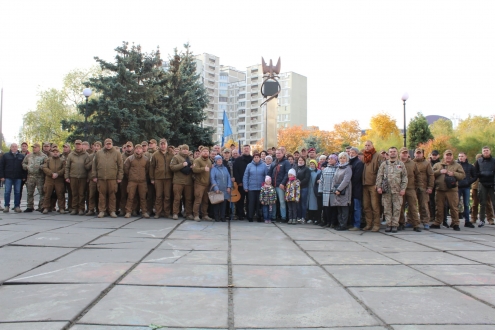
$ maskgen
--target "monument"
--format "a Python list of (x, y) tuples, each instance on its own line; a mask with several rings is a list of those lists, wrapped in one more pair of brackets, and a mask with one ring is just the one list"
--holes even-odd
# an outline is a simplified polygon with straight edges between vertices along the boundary
[(262, 57), (263, 82), (261, 86), (261, 93), (266, 100), (259, 106), (262, 107), (266, 104), (265, 113), (265, 130), (264, 149), (267, 150), (267, 149), (277, 145), (277, 101), (278, 95), (281, 91), (281, 87), (278, 81), (280, 72), (281, 65), (280, 56), (276, 64), (274, 67), (271, 59), (268, 66)]

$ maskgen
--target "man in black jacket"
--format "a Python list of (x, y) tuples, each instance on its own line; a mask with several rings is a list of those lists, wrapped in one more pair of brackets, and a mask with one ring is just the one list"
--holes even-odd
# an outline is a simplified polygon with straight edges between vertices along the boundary
[(244, 173), (248, 164), (252, 162), (253, 158), (250, 154), (251, 152), (251, 147), (248, 145), (243, 145), (243, 154), (236, 159), (233, 165), (233, 173), (235, 181), (238, 185), (240, 196), (240, 200), (236, 204), (236, 213), (239, 220), (243, 220), (245, 216), (244, 204), (247, 197), (244, 188), (242, 188), (243, 182)]
[(364, 168), (364, 164), (358, 157), (359, 150), (355, 147), (352, 147), (349, 152), (350, 157), (349, 164), (352, 170), (352, 175), (351, 179), (352, 189), (351, 213), (349, 217), (349, 222), (351, 222), (352, 226), (350, 230), (355, 231), (360, 230), (361, 222), (362, 209), (363, 187), (362, 177)]
[[(435, 200), (436, 190), (436, 186), (434, 186), (432, 192), (429, 197), (429, 210), (430, 216), (433, 220), (436, 213), (436, 205)], [(440, 162), (440, 156), (438, 150), (433, 150), (431, 153), (430, 162), (432, 169), (435, 164)], [(445, 216), (448, 212), (444, 212)]]
[(478, 189), (480, 205), (480, 211), (479, 215), (481, 220), (479, 227), (481, 227), (484, 225), (486, 213), (486, 205), (488, 197), (495, 206), (494, 184), (495, 174), (495, 159), (491, 155), (491, 151), (489, 147), (486, 146), (482, 148), (482, 157), (478, 159), (475, 165), (476, 175), (479, 180), (479, 185)]
[(477, 178), (475, 169), (473, 165), (468, 162), (466, 154), (463, 152), (459, 152), (458, 158), (458, 162), (462, 167), (466, 175), (464, 179), (458, 182), (458, 189), (459, 201), (462, 195), (464, 208), (463, 216), (465, 220), (465, 224), (464, 227), (474, 228), (474, 226), (469, 220), (470, 199), (470, 195), (471, 185), (475, 182)]
[[(280, 205), (280, 210), (281, 222), (287, 222), (286, 216), (287, 214), (285, 199), (285, 186), (288, 180), (288, 173), (291, 168), (291, 164), (289, 162), (285, 157), (282, 150), (280, 148), (276, 150), (276, 158), (271, 165), (268, 174), (272, 179), (272, 183), (277, 193), (277, 197)], [(272, 221), (275, 221), (276, 219), (272, 217)], [(274, 212), (272, 215), (274, 216)]]
[(14, 211), (18, 213), (22, 212), (20, 208), (21, 187), (23, 182), (26, 181), (27, 175), (27, 171), (23, 170), (22, 163), (25, 157), (22, 153), (18, 152), (18, 146), (14, 142), (10, 147), (10, 151), (3, 156), (0, 160), (0, 177), (1, 181), (5, 182), (5, 207), (2, 212), (6, 213), (9, 212), (10, 206), (10, 201), (12, 186), (14, 186)]

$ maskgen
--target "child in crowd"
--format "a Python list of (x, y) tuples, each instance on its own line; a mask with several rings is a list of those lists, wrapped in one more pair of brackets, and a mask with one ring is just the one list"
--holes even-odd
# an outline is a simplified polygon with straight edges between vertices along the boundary
[(263, 214), (266, 223), (271, 223), (271, 215), (275, 207), (276, 201), (276, 192), (274, 188), (271, 184), (271, 177), (266, 175), (265, 181), (261, 188), (260, 195), (260, 201), (262, 206)]
[(288, 173), (288, 177), (289, 179), (286, 185), (285, 199), (287, 203), (288, 213), (288, 224), (297, 224), (297, 205), (300, 200), (300, 181), (296, 177), (296, 172), (294, 169), (290, 169)]

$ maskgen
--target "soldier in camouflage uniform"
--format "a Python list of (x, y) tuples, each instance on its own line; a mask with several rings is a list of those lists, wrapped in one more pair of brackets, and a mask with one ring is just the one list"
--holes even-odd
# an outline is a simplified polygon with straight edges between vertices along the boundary
[(43, 185), (44, 187), (45, 176), (42, 170), (42, 166), (45, 161), (48, 157), (44, 153), (40, 151), (40, 143), (36, 143), (32, 146), (33, 152), (26, 156), (23, 161), (22, 165), (24, 170), (28, 171), (27, 181), (26, 183), (28, 196), (27, 197), (27, 207), (24, 212), (32, 212), (34, 208), (34, 196), (35, 188), (38, 188), (39, 197), (38, 210), (42, 211), (42, 207), (44, 199), (44, 192)]
[[(397, 148), (391, 147), (389, 150), (389, 159), (383, 162), (380, 166), (377, 176), (376, 185), (378, 194), (382, 194), (382, 204), (384, 208), (384, 212), (388, 228), (384, 231), (396, 233), (399, 224), (399, 220), (402, 203), (406, 190), (408, 181), (406, 167), (401, 161), (397, 159), (398, 153)], [(385, 179), (388, 184), (386, 191), (383, 191), (382, 186)]]

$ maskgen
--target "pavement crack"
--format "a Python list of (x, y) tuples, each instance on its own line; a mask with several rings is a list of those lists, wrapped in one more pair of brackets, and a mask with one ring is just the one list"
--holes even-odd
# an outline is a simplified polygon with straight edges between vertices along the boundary
[(228, 224), (228, 261), (227, 259), (228, 267), (228, 326), (229, 330), (235, 330), (234, 300), (234, 296), (233, 298), (234, 293), (233, 272), (232, 262), (231, 233), (231, 222), (229, 219)]

